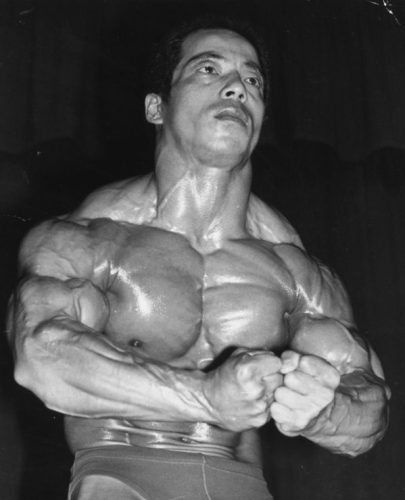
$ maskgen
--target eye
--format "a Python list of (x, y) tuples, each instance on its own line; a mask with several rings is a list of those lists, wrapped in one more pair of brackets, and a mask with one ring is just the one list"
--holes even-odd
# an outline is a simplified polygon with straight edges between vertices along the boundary
[(204, 65), (199, 67), (198, 70), (200, 72), (206, 74), (217, 74), (217, 70), (216, 69), (213, 65), (209, 64), (204, 64)]
[(264, 87), (263, 86), (263, 83), (261, 78), (254, 76), (249, 76), (251, 77), (247, 77), (245, 81), (250, 85), (260, 88)]

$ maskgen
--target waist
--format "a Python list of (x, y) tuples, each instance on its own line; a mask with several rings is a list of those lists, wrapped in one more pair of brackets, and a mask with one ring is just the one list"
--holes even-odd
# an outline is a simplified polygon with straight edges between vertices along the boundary
[(213, 425), (202, 422), (174, 422), (152, 421), (135, 421), (112, 419), (88, 419), (72, 417), (65, 417), (65, 427), (67, 440), (73, 452), (86, 448), (120, 444), (130, 446), (139, 446), (149, 448), (162, 449), (192, 453), (199, 453), (224, 458), (234, 459), (236, 455), (236, 448), (239, 444), (240, 434), (225, 430)]

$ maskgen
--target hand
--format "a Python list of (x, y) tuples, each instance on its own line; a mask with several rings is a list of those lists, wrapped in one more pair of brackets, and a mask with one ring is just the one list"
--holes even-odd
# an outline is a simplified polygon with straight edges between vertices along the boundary
[(271, 417), (275, 420), (276, 425), (283, 434), (290, 436), (301, 434), (310, 428), (320, 415), (332, 402), (335, 396), (335, 391), (340, 382), (340, 374), (335, 368), (322, 358), (310, 355), (301, 355), (292, 351), (286, 351), (281, 355), (282, 364), (281, 371), (284, 375), (284, 382), (282, 386), (277, 388), (274, 395), (275, 399), (270, 408)]
[(281, 360), (270, 351), (238, 349), (218, 368), (208, 373), (203, 389), (210, 406), (210, 411), (218, 425), (226, 429), (239, 432), (251, 428), (258, 428), (265, 424), (270, 418), (269, 408), (274, 399), (273, 394), (275, 390), (282, 382), (283, 378), (279, 371), (281, 367)]

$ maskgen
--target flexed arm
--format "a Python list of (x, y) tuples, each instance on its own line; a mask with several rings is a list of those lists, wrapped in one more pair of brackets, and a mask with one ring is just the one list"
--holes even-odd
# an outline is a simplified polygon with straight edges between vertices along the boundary
[(108, 277), (104, 271), (109, 269), (102, 254), (104, 248), (111, 241), (117, 242), (117, 236), (106, 238), (108, 227), (103, 227), (100, 233), (89, 233), (91, 227), (63, 222), (52, 225), (48, 224), (35, 230), (22, 247), (22, 265), (25, 275), (13, 299), (9, 317), (9, 335), (14, 347), (16, 362), (15, 375), (18, 382), (35, 393), (48, 407), (66, 414), (85, 417), (110, 417), (151, 420), (202, 421), (215, 424), (230, 430), (240, 431), (262, 425), (269, 418), (267, 402), (263, 400), (265, 382), (261, 378), (274, 373), (279, 378), (280, 361), (269, 352), (259, 356), (247, 356), (245, 352), (236, 353), (216, 371), (207, 374), (200, 371), (175, 368), (160, 362), (135, 356), (130, 349), (118, 347), (102, 333), (109, 319), (109, 305), (105, 291), (108, 287)]
[(301, 435), (335, 452), (355, 456), (370, 449), (383, 435), (387, 426), (387, 402), (390, 396), (390, 392), (384, 381), (383, 371), (376, 355), (358, 335), (354, 328), (350, 306), (345, 292), (338, 278), (322, 265), (304, 257), (301, 251), (286, 250), (285, 258), (297, 279), (298, 298), (296, 306), (290, 317), (291, 336), (289, 350), (282, 354), (284, 381), (283, 386), (276, 390), (271, 412), (280, 431), (288, 436)]

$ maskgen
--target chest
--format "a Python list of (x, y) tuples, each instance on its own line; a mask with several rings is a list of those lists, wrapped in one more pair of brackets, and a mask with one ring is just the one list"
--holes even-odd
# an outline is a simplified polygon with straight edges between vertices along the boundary
[(145, 354), (164, 361), (187, 360), (205, 365), (209, 363), (230, 346), (243, 346), (255, 348), (272, 348), (283, 343), (286, 336), (286, 315), (293, 305), (294, 285), (290, 275), (269, 245), (253, 240), (239, 240), (229, 242), (220, 249), (207, 255), (201, 255), (191, 247), (186, 239), (179, 235), (155, 229), (149, 229), (135, 233), (117, 255), (113, 268), (113, 278), (109, 293), (111, 313), (106, 333), (117, 342), (132, 346)]

